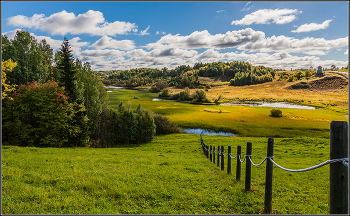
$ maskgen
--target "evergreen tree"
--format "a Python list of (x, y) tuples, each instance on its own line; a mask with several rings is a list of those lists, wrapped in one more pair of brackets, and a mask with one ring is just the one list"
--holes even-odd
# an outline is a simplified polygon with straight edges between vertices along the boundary
[(85, 145), (88, 140), (87, 113), (84, 104), (83, 86), (84, 86), (83, 82), (77, 78), (77, 71), (82, 67), (80, 62), (78, 59), (75, 63), (72, 53), (72, 50), (66, 36), (59, 52), (59, 56), (55, 56), (56, 62), (56, 67), (59, 73), (59, 85), (65, 88), (65, 91), (69, 98), (68, 101), (73, 104), (74, 108), (75, 115), (71, 122), (72, 126), (77, 126), (81, 129), (78, 135), (69, 137), (69, 141), (71, 145), (76, 146), (81, 146)]

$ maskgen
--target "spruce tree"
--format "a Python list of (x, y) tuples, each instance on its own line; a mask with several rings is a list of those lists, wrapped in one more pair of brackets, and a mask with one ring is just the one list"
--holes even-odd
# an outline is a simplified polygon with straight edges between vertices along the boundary
[(57, 68), (60, 74), (59, 79), (59, 85), (64, 87), (65, 91), (69, 98), (68, 101), (74, 105), (74, 111), (75, 115), (71, 122), (72, 126), (79, 126), (79, 131), (77, 136), (73, 136), (69, 138), (69, 141), (72, 146), (83, 146), (88, 139), (87, 132), (87, 115), (86, 110), (84, 105), (83, 84), (80, 80), (77, 79), (77, 69), (79, 60), (76, 68), (73, 56), (71, 47), (66, 37), (64, 37), (64, 41), (62, 45), (60, 50), (58, 51), (59, 55), (56, 62)]

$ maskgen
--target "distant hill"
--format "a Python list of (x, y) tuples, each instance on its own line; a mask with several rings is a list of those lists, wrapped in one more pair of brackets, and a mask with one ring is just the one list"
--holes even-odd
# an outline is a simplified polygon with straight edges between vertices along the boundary
[(321, 78), (309, 81), (303, 81), (295, 83), (291, 85), (286, 86), (285, 89), (291, 90), (294, 89), (303, 89), (313, 91), (328, 91), (339, 90), (348, 88), (348, 80), (345, 78), (340, 76), (334, 75), (329, 75), (331, 76), (326, 76)]

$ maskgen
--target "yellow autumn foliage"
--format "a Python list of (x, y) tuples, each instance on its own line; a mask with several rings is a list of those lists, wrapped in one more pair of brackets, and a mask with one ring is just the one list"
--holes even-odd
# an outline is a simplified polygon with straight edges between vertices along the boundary
[(6, 83), (6, 73), (11, 72), (12, 72), (13, 68), (17, 66), (17, 63), (12, 61), (11, 59), (4, 61), (3, 59), (2, 62), (2, 99), (3, 99), (7, 96), (7, 92), (11, 92), (11, 91), (15, 90), (16, 85), (11, 85)]

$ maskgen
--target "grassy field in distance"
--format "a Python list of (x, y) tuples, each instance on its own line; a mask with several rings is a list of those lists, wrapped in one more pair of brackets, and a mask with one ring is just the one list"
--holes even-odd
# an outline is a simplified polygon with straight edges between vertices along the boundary
[[(295, 137), (304, 136), (329, 138), (329, 126), (331, 121), (347, 121), (347, 117), (345, 116), (346, 110), (340, 108), (330, 109), (317, 109), (313, 110), (281, 108), (283, 116), (282, 118), (274, 118), (269, 116), (272, 108), (266, 107), (221, 106), (206, 104), (201, 105), (197, 104), (180, 103), (173, 101), (152, 101), (152, 99), (158, 97), (158, 93), (151, 93), (147, 91), (139, 91), (123, 89), (118, 89), (117, 91), (108, 93), (111, 107), (117, 107), (120, 102), (129, 103), (135, 108), (140, 103), (144, 108), (149, 109), (156, 113), (162, 114), (166, 116), (172, 121), (176, 123), (181, 127), (194, 128), (204, 128), (219, 131), (235, 132), (238, 136), (259, 137)], [(208, 112), (209, 109), (218, 112)]]

